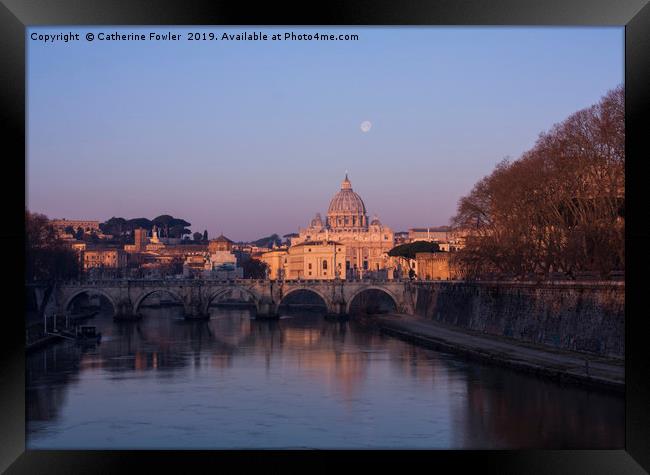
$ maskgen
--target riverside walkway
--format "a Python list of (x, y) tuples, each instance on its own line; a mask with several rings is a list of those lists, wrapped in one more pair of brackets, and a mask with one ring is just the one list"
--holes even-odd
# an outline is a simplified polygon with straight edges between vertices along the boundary
[(392, 314), (387, 316), (376, 317), (375, 322), (383, 332), (420, 345), (440, 350), (464, 354), (467, 357), (547, 376), (564, 381), (570, 381), (612, 389), (618, 391), (624, 391), (625, 383), (625, 375), (624, 360), (608, 358), (515, 340), (510, 338), (489, 335), (474, 331), (451, 326), (434, 321), (404, 314)]

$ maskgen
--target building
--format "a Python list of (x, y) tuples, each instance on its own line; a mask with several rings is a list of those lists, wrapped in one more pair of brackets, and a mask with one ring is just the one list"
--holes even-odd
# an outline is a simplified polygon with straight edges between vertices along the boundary
[(441, 249), (447, 250), (451, 252), (464, 248), (466, 236), (469, 234), (469, 230), (459, 229), (453, 229), (449, 226), (437, 226), (439, 227), (415, 228), (409, 229), (407, 242), (424, 241), (429, 241), (436, 242), (441, 244)]
[(73, 251), (80, 252), (85, 251), (87, 248), (87, 243), (83, 241), (79, 241), (75, 240), (74, 241), (70, 241), (68, 244)]
[(290, 247), (287, 252), (285, 270), (285, 279), (292, 279), (321, 280), (330, 280), (338, 278), (344, 278), (345, 274), (346, 250), (344, 245), (338, 242), (332, 241), (306, 241)]
[(351, 183), (346, 174), (339, 191), (331, 200), (325, 221), (321, 217), (320, 213), (316, 214), (307, 228), (300, 229), (297, 237), (291, 237), (291, 248), (299, 244), (309, 242), (317, 242), (324, 243), (333, 242), (340, 243), (346, 254), (344, 263), (345, 275), (340, 278), (356, 278), (379, 273), (386, 270), (388, 266), (387, 252), (394, 246), (394, 232), (388, 227), (383, 225), (377, 216), (369, 221), (367, 216), (366, 207), (361, 197), (353, 191)]
[(205, 268), (206, 258), (202, 255), (189, 255), (185, 258), (183, 266), (184, 274), (188, 274), (189, 271), (202, 272)]
[(401, 231), (402, 232), (398, 232), (394, 233), (394, 241), (395, 246), (411, 242), (410, 241), (409, 236), (409, 232)]
[(235, 272), (235, 277), (239, 278), (243, 278), (243, 269), (237, 266), (237, 258), (233, 251), (233, 242), (222, 234), (215, 239), (210, 241), (208, 245), (208, 257), (205, 264), (205, 270), (210, 271), (231, 271)]
[(147, 236), (147, 229), (139, 228), (134, 230), (134, 246), (136, 252), (140, 252), (144, 250), (149, 240)]
[(73, 228), (75, 232), (80, 228), (85, 232), (90, 233), (94, 231), (95, 233), (100, 234), (99, 221), (82, 220), (55, 219), (57, 220), (51, 220), (50, 223), (55, 229), (59, 234), (65, 234), (65, 229), (69, 227)]
[(259, 256), (260, 260), (266, 264), (268, 268), (268, 272), (267, 277), (272, 280), (281, 280), (285, 278), (285, 266), (288, 262), (288, 246), (284, 246), (282, 247), (273, 249), (263, 253)]
[(301, 279), (306, 280), (331, 280), (345, 277), (346, 250), (344, 244), (334, 241), (307, 241), (288, 247), (275, 248), (261, 255), (260, 259), (268, 266), (268, 278), (272, 280), (284, 279), (293, 280)]
[(441, 226), (437, 227), (417, 228), (410, 228), (408, 232), (410, 242), (419, 241), (448, 241), (452, 236), (452, 229), (448, 226)]
[(161, 241), (158, 235), (158, 229), (155, 224), (152, 229), (152, 236), (149, 240), (145, 247), (147, 251), (158, 251), (165, 248), (165, 244)]
[(208, 245), (208, 249), (210, 253), (222, 252), (224, 251), (230, 253), (233, 249), (234, 242), (229, 239), (222, 234), (214, 239), (210, 240)]
[(185, 245), (169, 247), (165, 249), (164, 254), (175, 247), (188, 247), (193, 246), (198, 248), (193, 252), (186, 252), (183, 268), (183, 274), (187, 276), (192, 275), (199, 275), (205, 278), (228, 279), (234, 279), (243, 278), (243, 268), (238, 266), (237, 258), (233, 251), (233, 241), (222, 235), (210, 241), (208, 245)]
[(124, 246), (124, 250), (128, 252), (142, 252), (146, 250), (146, 247), (149, 241), (147, 234), (147, 230), (142, 228), (138, 228), (134, 230), (134, 244), (128, 244)]
[(461, 278), (460, 273), (455, 267), (451, 261), (451, 254), (448, 252), (425, 252), (421, 253), (416, 253), (417, 271), (417, 277), (421, 280), (452, 280)]
[(110, 268), (119, 269), (127, 267), (127, 254), (124, 250), (116, 248), (110, 249), (87, 249), (82, 252), (83, 269), (86, 270), (94, 268)]

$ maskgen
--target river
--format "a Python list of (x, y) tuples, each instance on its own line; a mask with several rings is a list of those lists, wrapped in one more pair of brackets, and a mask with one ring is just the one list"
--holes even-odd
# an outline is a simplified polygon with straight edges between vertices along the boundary
[(278, 321), (255, 320), (248, 309), (211, 307), (210, 321), (184, 321), (180, 307), (143, 308), (144, 318), (137, 322), (114, 322), (109, 312), (102, 312), (87, 322), (103, 333), (100, 345), (81, 345), (67, 340), (27, 354), (26, 383), (27, 447), (31, 449), (199, 449), (298, 448), (347, 449), (377, 448), (472, 449), (567, 448), (620, 449), (624, 447), (624, 400), (622, 396), (543, 379), (507, 369), (467, 361), (457, 355), (421, 348), (385, 335), (358, 321), (333, 322), (308, 311), (282, 316)]

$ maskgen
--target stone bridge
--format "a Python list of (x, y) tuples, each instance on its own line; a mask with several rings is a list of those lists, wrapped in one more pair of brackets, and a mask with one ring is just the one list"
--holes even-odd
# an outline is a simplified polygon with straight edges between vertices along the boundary
[(136, 318), (146, 297), (154, 293), (163, 291), (182, 304), (187, 318), (204, 318), (208, 316), (209, 306), (232, 295), (233, 290), (256, 308), (259, 317), (276, 317), (279, 306), (286, 302), (287, 297), (300, 290), (310, 292), (318, 296), (326, 307), (329, 315), (336, 316), (344, 316), (349, 314), (352, 305), (358, 297), (374, 289), (382, 292), (393, 300), (396, 312), (413, 314), (417, 297), (417, 286), (409, 282), (397, 281), (382, 281), (378, 282), (333, 280), (327, 281), (285, 281), (251, 280), (246, 279), (225, 281), (200, 279), (174, 280), (107, 280), (60, 284), (53, 293), (55, 306), (62, 313), (69, 310), (74, 299), (84, 293), (101, 294), (109, 300), (113, 307), (115, 318)]

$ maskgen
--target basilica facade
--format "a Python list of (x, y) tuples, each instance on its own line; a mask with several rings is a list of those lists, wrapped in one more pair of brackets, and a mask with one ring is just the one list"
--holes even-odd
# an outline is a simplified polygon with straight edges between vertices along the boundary
[[(376, 216), (369, 222), (365, 204), (361, 197), (353, 191), (352, 185), (346, 174), (340, 189), (331, 200), (329, 206), (325, 221), (318, 212), (307, 228), (300, 229), (297, 237), (291, 238), (291, 246), (312, 242), (334, 242), (342, 244), (345, 251), (345, 273), (339, 273), (339, 278), (357, 278), (370, 275), (382, 276), (381, 274), (388, 274), (387, 270), (391, 265), (387, 252), (394, 247), (394, 232), (388, 227), (383, 225)], [(391, 278), (389, 274), (383, 277)]]

